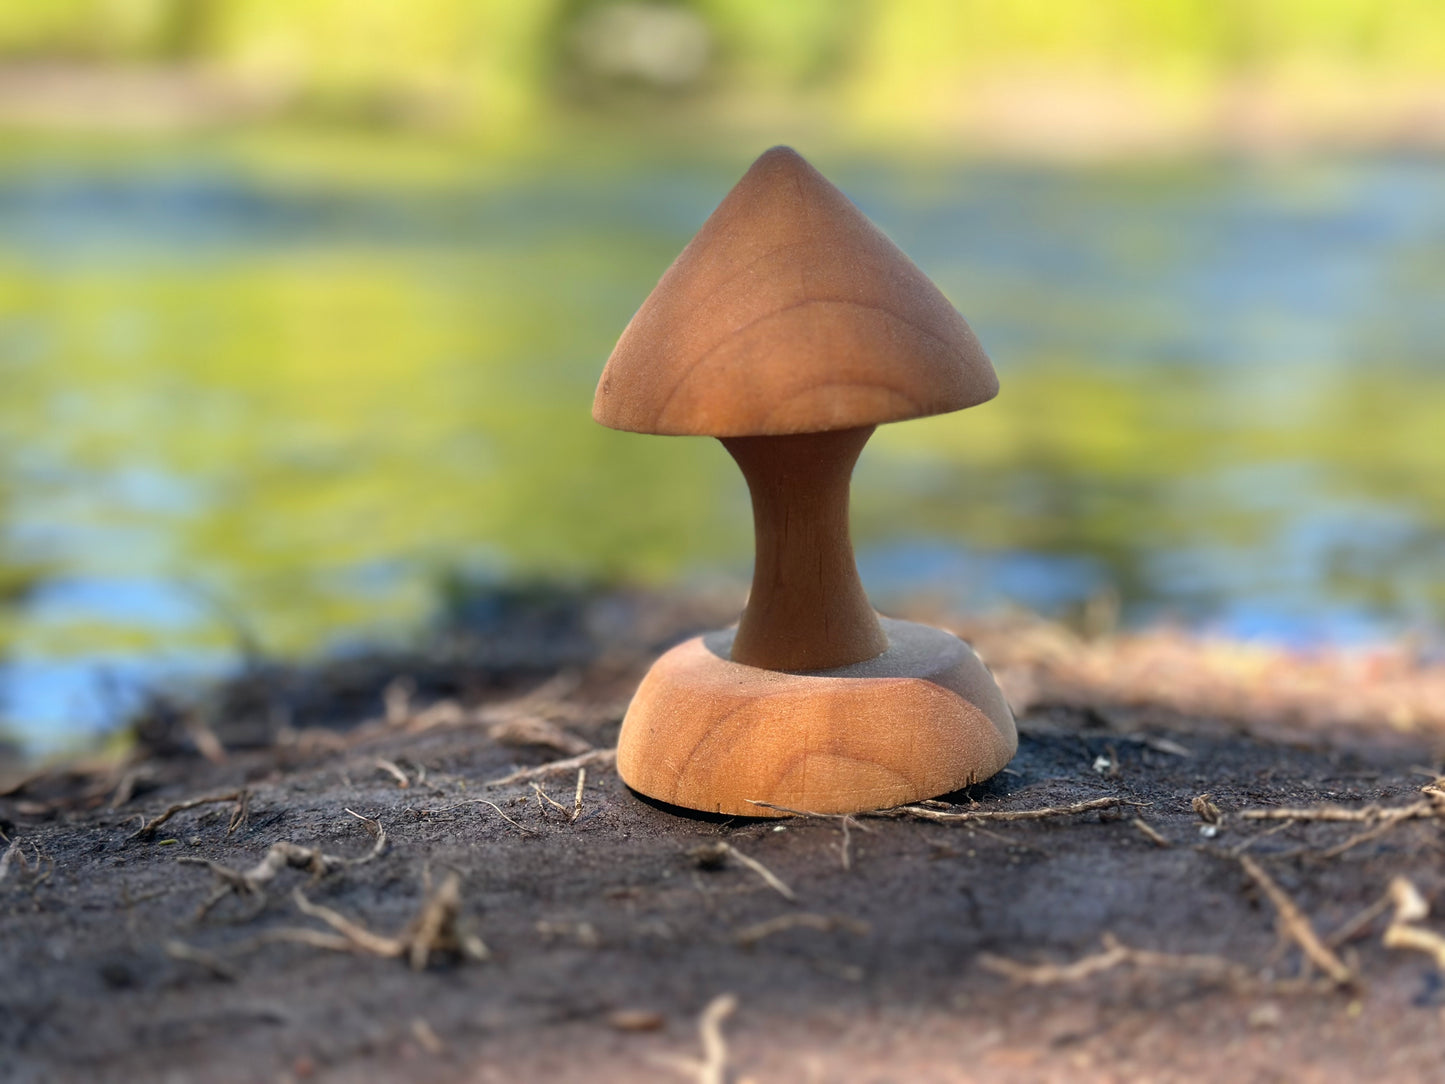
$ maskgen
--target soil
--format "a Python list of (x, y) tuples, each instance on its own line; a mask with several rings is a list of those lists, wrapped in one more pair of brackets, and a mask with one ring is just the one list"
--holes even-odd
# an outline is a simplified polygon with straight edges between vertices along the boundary
[[(0, 802), (0, 828), (13, 843), (0, 889), (0, 1079), (20, 1081), (920, 1081), (1438, 1081), (1445, 1044), (1445, 980), (1430, 954), (1384, 947), (1388, 910), (1359, 926), (1339, 951), (1353, 981), (1324, 981), (1279, 928), (1277, 907), (1239, 859), (1250, 855), (1323, 937), (1342, 929), (1401, 876), (1445, 907), (1440, 818), (1411, 820), (1341, 853), (1329, 853), (1368, 824), (1249, 821), (1242, 811), (1318, 805), (1412, 804), (1439, 769), (1439, 734), (1382, 727), (1380, 741), (1280, 726), (1134, 704), (1034, 701), (1020, 717), (1020, 753), (1003, 775), (945, 800), (953, 811), (1030, 810), (1114, 797), (1131, 804), (1029, 821), (947, 822), (912, 817), (759, 821), (692, 816), (639, 798), (596, 756), (573, 817), (577, 769), (554, 771), (529, 781), (487, 782), (614, 742), (627, 695), (656, 648), (716, 619), (716, 606), (614, 597), (584, 603), (515, 598), (465, 633), (441, 637), (424, 652), (360, 657), (302, 670), (259, 667), (195, 705), (156, 704), (135, 726), (136, 746), (123, 761), (55, 769), (10, 781)], [(406, 960), (271, 939), (284, 930), (335, 931), (299, 910), (294, 892), (384, 936), (403, 930), (452, 871), (461, 879), (460, 927), (486, 942), (487, 960), (436, 950), (417, 971)], [(350, 809), (385, 827), (385, 849), (322, 872), (287, 867), (253, 894), (232, 891), (196, 918), (222, 881), (195, 858), (249, 870), (280, 840), (353, 860), (374, 853), (374, 837)], [(1030, 983), (1001, 975), (989, 957), (1065, 965), (1097, 953), (1108, 935), (1134, 949), (1222, 957), (1234, 970), (1143, 961)], [(727, 994), (737, 998), (706, 1068), (698, 1016)], [(148, 835), (137, 829), (176, 802), (245, 792), (176, 813)], [(761, 864), (796, 895), (792, 902), (738, 855)]]

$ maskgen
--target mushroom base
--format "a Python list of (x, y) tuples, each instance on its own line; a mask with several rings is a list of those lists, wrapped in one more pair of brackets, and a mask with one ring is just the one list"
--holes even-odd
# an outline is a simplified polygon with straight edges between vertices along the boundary
[(835, 669), (801, 672), (771, 671), (734, 662), (729, 657), (734, 629), (689, 639), (660, 658), (646, 675), (629, 707), (619, 738), (617, 765), (623, 781), (643, 795), (670, 804), (708, 812), (752, 816), (785, 816), (755, 801), (807, 812), (842, 814), (889, 807), (954, 791), (992, 776), (1006, 765), (1018, 747), (1014, 720), (1000, 689), (970, 646), (948, 632), (925, 625), (883, 619), (890, 649), (878, 657)]

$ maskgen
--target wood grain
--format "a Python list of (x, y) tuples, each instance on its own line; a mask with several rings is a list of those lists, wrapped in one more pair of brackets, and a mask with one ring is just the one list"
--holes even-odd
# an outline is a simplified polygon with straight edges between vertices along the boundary
[(889, 647), (857, 573), (849, 532), (849, 484), (854, 465), (873, 429), (864, 427), (826, 433), (771, 437), (728, 438), (722, 442), (744, 472), (751, 494), (755, 526), (756, 552), (752, 589), (731, 650), (734, 661), (774, 670), (812, 670), (843, 666), (877, 656)]
[(592, 412), (597, 422), (619, 429), (659, 434), (731, 436), (776, 435), (859, 427), (962, 409), (992, 399), (999, 387), (992, 366), (969, 326), (928, 278), (842, 194), (794, 151), (779, 146), (760, 156), (663, 276), (622, 334), (599, 381)]
[(820, 812), (853, 812), (930, 797), (987, 777), (1005, 765), (1017, 746), (1012, 716), (992, 678), (967, 645), (939, 629), (878, 619), (857, 576), (849, 533), (849, 484), (854, 464), (876, 424), (965, 408), (993, 398), (999, 387), (991, 365), (970, 328), (932, 283), (838, 191), (789, 148), (773, 148), (758, 159), (669, 268), (622, 334), (598, 383), (593, 418), (618, 430), (719, 436), (745, 475), (752, 497), (757, 552), (750, 600), (736, 631), (692, 640), (663, 656), (645, 677), (623, 722), (618, 769), (633, 788), (667, 803), (731, 814), (764, 815), (749, 799)]
[(763, 670), (730, 660), (732, 631), (692, 639), (665, 654), (647, 675), (628, 709), (619, 740), (617, 768), (628, 785), (651, 798), (688, 808), (728, 814), (767, 816), (780, 815), (751, 804), (750, 799), (819, 813), (846, 813), (887, 807), (947, 793), (998, 772), (1012, 756), (1018, 744), (1012, 714), (989, 673), (968, 646), (949, 633), (923, 625), (883, 619), (890, 646), (882, 656), (852, 666), (802, 674)]

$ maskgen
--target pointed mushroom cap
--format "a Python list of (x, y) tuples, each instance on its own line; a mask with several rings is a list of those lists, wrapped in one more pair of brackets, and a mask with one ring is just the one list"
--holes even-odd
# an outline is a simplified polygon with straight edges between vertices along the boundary
[(991, 399), (999, 390), (996, 375), (974, 333), (932, 282), (841, 193), (789, 147), (774, 147), (759, 158), (687, 245), (624, 330), (601, 377), (592, 409), (595, 420), (611, 428), (657, 434), (733, 436), (794, 434), (871, 425), (959, 410)]

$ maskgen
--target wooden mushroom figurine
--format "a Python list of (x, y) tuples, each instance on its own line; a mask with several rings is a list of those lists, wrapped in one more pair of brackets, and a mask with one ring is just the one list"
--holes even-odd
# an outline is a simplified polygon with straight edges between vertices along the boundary
[(974, 334), (936, 287), (851, 202), (792, 150), (778, 146), (758, 158), (675, 261), (625, 329), (601, 376), (592, 414), (605, 426), (642, 433), (717, 436), (742, 469), (751, 493), (757, 537), (753, 588), (738, 627), (689, 640), (664, 655), (646, 675), (628, 709), (618, 745), (618, 769), (628, 786), (656, 800), (703, 811), (760, 816), (778, 812), (756, 803), (823, 813), (857, 812), (935, 796), (989, 777), (1004, 767), (1016, 749), (1015, 723), (1000, 690), (970, 647), (947, 631), (878, 617), (865, 596), (853, 559), (847, 517), (852, 467), (877, 424), (969, 408), (997, 394), (997, 376)]

